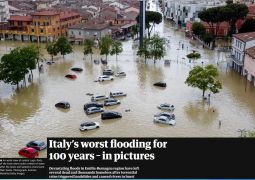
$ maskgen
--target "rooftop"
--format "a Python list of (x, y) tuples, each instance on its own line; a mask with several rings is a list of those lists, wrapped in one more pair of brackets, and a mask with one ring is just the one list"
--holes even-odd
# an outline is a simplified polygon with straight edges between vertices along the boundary
[(247, 54), (253, 58), (255, 59), (255, 47), (251, 47), (253, 48), (250, 48), (245, 51), (246, 53)]
[(91, 22), (81, 23), (70, 27), (70, 29), (84, 29), (97, 30), (101, 30), (105, 29), (109, 27), (109, 23), (103, 22), (93, 22), (89, 21)]
[(246, 33), (235, 34), (232, 36), (244, 42), (246, 42), (250, 41), (255, 40), (255, 32), (250, 32)]
[(9, 22), (10, 21), (32, 21), (32, 16), (25, 16), (14, 15), (10, 16)]

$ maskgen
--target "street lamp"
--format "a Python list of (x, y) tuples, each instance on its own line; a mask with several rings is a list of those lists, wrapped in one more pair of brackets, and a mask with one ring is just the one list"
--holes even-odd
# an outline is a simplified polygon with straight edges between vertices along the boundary
[(245, 80), (245, 93), (247, 89), (247, 84), (248, 78), (247, 80), (248, 74), (245, 70), (244, 74)]
[(177, 52), (178, 50), (177, 57), (177, 64), (178, 62), (179, 54), (179, 50), (180, 50), (178, 47)]
[[(209, 92), (208, 97), (208, 105), (210, 108), (210, 102), (211, 94)], [(214, 87), (212, 86), (214, 85), (209, 83), (208, 85), (209, 91), (210, 89), (210, 88)], [(211, 92), (211, 91), (210, 90), (210, 92)]]
[(203, 68), (203, 66), (204, 62), (202, 61), (201, 63)]

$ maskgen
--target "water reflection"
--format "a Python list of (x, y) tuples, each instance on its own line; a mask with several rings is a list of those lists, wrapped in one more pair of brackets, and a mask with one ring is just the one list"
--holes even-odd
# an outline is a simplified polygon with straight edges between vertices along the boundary
[(11, 98), (7, 100), (0, 100), (0, 117), (5, 117), (10, 120), (15, 121), (15, 123), (19, 123), (25, 120), (29, 117), (33, 117), (41, 106), (40, 98), (41, 94), (39, 85), (37, 84), (32, 84), (28, 87), (23, 89), (21, 89), (11, 96)]
[(219, 114), (216, 108), (214, 107), (209, 107), (207, 101), (204, 101), (200, 102), (190, 102), (184, 107), (185, 111), (186, 114), (189, 119), (196, 123), (204, 125), (209, 125), (213, 123), (213, 121), (214, 121), (218, 118)]

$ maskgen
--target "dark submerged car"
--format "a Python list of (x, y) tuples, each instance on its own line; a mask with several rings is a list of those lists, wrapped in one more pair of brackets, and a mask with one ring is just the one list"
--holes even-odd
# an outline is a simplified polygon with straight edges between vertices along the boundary
[(73, 71), (75, 71), (79, 72), (83, 71), (83, 69), (78, 67), (74, 67), (70, 69)]
[(42, 141), (36, 140), (34, 141), (30, 141), (29, 144), (28, 142), (26, 146), (29, 147), (31, 147), (35, 149), (40, 151), (44, 149), (46, 149), (46, 144)]
[(60, 102), (56, 104), (55, 103), (55, 107), (59, 108), (68, 109), (70, 108), (70, 103), (63, 101)]
[(158, 83), (154, 83), (154, 86), (162, 87), (166, 87), (167, 86), (165, 82), (156, 82)]
[(109, 112), (105, 112), (101, 113), (101, 119), (104, 120), (111, 119), (122, 118), (122, 114), (117, 112), (111, 111), (107, 111)]
[(103, 104), (94, 102), (92, 102), (85, 104), (84, 107), (85, 112), (88, 108), (93, 107), (97, 107), (102, 108), (103, 106)]

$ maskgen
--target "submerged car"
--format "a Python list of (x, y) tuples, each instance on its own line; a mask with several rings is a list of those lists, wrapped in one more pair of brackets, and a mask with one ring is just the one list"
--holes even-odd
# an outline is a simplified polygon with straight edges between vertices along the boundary
[(104, 103), (105, 106), (109, 106), (116, 105), (121, 103), (119, 100), (112, 98), (105, 100)]
[(126, 75), (126, 73), (124, 72), (119, 72), (114, 76), (119, 77), (125, 77)]
[(166, 87), (167, 86), (165, 82), (156, 82), (158, 83), (154, 83), (154, 86), (162, 87)]
[(165, 104), (161, 104), (157, 107), (160, 109), (164, 110), (168, 110), (173, 111), (175, 109), (174, 105), (173, 105), (167, 103), (163, 103)]
[(69, 74), (64, 77), (71, 79), (76, 79), (78, 77), (75, 75)]
[(83, 71), (83, 69), (78, 67), (74, 67), (70, 69), (73, 71), (75, 71), (79, 72)]
[(80, 130), (83, 131), (95, 129), (100, 127), (99, 123), (90, 121), (86, 122), (84, 122), (80, 124)]
[(95, 65), (96, 64), (100, 64), (100, 61), (98, 60), (94, 60)]
[(114, 80), (114, 77), (112, 76), (106, 75), (102, 75), (104, 76), (99, 76), (98, 81), (109, 81)]
[(91, 101), (96, 101), (105, 100), (109, 98), (104, 95), (95, 95), (94, 97), (94, 94), (91, 98)]
[(97, 113), (104, 112), (104, 109), (99, 107), (91, 107), (86, 110), (86, 114), (88, 114), (88, 115)]
[(160, 113), (153, 116), (156, 117), (164, 116), (170, 119), (175, 119), (175, 115), (171, 113), (165, 112), (161, 112), (163, 113)]
[(122, 118), (122, 114), (117, 112), (111, 111), (107, 111), (109, 112), (103, 112), (101, 115), (101, 119), (104, 120), (111, 119)]
[(36, 141), (31, 141), (25, 145), (28, 147), (31, 147), (39, 151), (46, 149), (46, 145), (43, 141), (35, 140)]
[(104, 71), (103, 69), (103, 75), (114, 75), (114, 74), (113, 70), (109, 69), (105, 69)]
[(104, 65), (107, 65), (107, 60), (105, 60), (101, 59), (101, 63)]
[(165, 116), (160, 116), (158, 117), (154, 117), (154, 121), (155, 123), (159, 123), (171, 125), (175, 125), (176, 123), (175, 119), (172, 119)]
[(55, 103), (55, 107), (59, 108), (68, 109), (70, 108), (70, 103), (63, 101), (60, 102), (56, 104)]
[(35, 157), (39, 156), (38, 150), (35, 149), (31, 147), (26, 147), (21, 149), (20, 149), (18, 153), (19, 155), (27, 158), (37, 158)]
[(123, 92), (112, 92), (114, 93), (110, 92), (110, 97), (118, 97), (127, 96), (127, 94)]
[(93, 107), (98, 107), (103, 108), (103, 104), (98, 103), (94, 102), (92, 102), (85, 104), (84, 107), (85, 112), (88, 108)]

